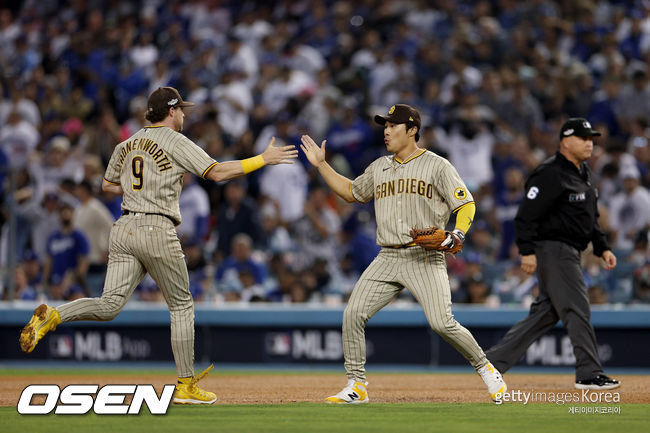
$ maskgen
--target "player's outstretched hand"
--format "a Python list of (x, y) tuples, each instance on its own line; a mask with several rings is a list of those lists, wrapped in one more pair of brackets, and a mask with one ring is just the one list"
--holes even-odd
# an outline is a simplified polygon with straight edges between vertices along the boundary
[(298, 155), (298, 151), (294, 145), (283, 146), (279, 147), (274, 147), (275, 137), (272, 137), (269, 144), (266, 149), (262, 154), (263, 159), (267, 165), (288, 164), (293, 164), (293, 159), (296, 159)]
[(322, 140), (322, 145), (319, 147), (310, 136), (304, 134), (301, 138), (301, 148), (307, 157), (309, 161), (313, 166), (318, 167), (325, 161), (325, 156), (326, 140)]

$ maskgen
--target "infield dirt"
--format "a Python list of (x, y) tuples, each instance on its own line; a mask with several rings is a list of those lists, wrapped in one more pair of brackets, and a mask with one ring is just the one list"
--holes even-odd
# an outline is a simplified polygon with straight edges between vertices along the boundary
[[(250, 374), (238, 373), (230, 375), (212, 375), (202, 380), (199, 384), (202, 388), (216, 393), (218, 397), (217, 404), (276, 404), (300, 402), (321, 402), (327, 397), (340, 391), (346, 383), (345, 375), (319, 374)], [(368, 375), (370, 402), (385, 403), (438, 403), (489, 402), (489, 397), (482, 381), (477, 374), (398, 374), (378, 373)], [(175, 384), (175, 377), (158, 374), (139, 374), (108, 375), (96, 374), (27, 375), (18, 372), (14, 375), (6, 375), (0, 378), (0, 406), (15, 406), (23, 389), (30, 384), (57, 384), (62, 387), (69, 384), (153, 384), (159, 393), (164, 384)], [(509, 391), (536, 392), (550, 394), (577, 392), (573, 387), (574, 376), (566, 374), (514, 374), (505, 375)], [(623, 383), (620, 388), (609, 392), (620, 392), (620, 403), (650, 403), (650, 376), (632, 375), (615, 376)]]

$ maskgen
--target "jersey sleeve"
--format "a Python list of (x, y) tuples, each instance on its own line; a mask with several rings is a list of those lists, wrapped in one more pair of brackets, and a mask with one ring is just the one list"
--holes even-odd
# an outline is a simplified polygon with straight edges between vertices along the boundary
[(119, 156), (121, 152), (123, 145), (118, 145), (114, 150), (109, 161), (104, 177), (107, 182), (116, 185), (120, 185), (120, 177), (122, 165), (121, 161)]
[(457, 171), (449, 161), (442, 159), (440, 167), (438, 171), (435, 175), (434, 181), (439, 193), (448, 204), (451, 211), (455, 211), (462, 206), (467, 203), (474, 201), (472, 194), (469, 191)]
[(516, 243), (519, 249), (521, 255), (529, 255), (534, 253), (535, 244), (538, 239), (538, 229), (541, 221), (551, 210), (553, 205), (562, 192), (562, 188), (557, 175), (552, 169), (546, 168), (538, 171), (534, 171), (526, 182), (524, 196), (517, 213), (515, 220)]
[(179, 133), (180, 139), (176, 146), (173, 149), (172, 156), (179, 165), (187, 171), (204, 178), (207, 174), (218, 162), (211, 157), (202, 149), (189, 139)]
[(374, 196), (374, 169), (376, 166), (376, 162), (371, 163), (363, 173), (352, 181), (351, 190), (353, 196), (356, 201), (363, 203), (369, 202)]

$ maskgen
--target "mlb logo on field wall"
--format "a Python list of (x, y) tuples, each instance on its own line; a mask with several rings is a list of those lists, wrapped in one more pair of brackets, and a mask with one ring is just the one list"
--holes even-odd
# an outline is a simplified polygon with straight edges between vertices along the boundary
[[(95, 414), (124, 414), (135, 415), (139, 414), (142, 405), (145, 401), (151, 414), (156, 415), (166, 414), (175, 390), (175, 385), (165, 385), (159, 398), (153, 385), (106, 385), (99, 389), (99, 385), (69, 385), (61, 390), (58, 385), (29, 385), (22, 391), (17, 407), (17, 412), (23, 415), (34, 414), (48, 414), (54, 410), (54, 414), (65, 415), (72, 415), (87, 414), (92, 408)], [(33, 396), (46, 396), (44, 404), (37, 404), (32, 401)], [(130, 404), (124, 404), (126, 396), (132, 393), (133, 397)]]

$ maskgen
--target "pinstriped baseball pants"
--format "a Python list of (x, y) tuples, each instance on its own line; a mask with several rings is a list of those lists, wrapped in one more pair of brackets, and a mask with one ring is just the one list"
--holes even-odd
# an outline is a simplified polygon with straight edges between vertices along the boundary
[(161, 290), (170, 310), (171, 322), (171, 344), (179, 378), (193, 376), (194, 350), (194, 309), (193, 300), (189, 290), (189, 279), (183, 253), (173, 224), (168, 218), (158, 215), (124, 215), (114, 224), (110, 234), (108, 268), (103, 292), (101, 298), (84, 298), (57, 307), (63, 322), (86, 320), (97, 321), (109, 321), (115, 318), (123, 308), (137, 285), (148, 271)]
[(451, 309), (451, 295), (444, 254), (434, 251), (427, 251), (418, 247), (400, 249), (383, 248), (375, 259), (364, 272), (355, 286), (344, 312), (342, 332), (345, 366), (348, 378), (360, 381), (365, 381), (366, 346), (365, 341), (365, 326), (368, 320), (391, 301), (402, 289), (407, 288), (422, 307), (431, 328), (463, 355), (476, 370), (488, 362), (483, 351), (469, 331), (458, 323), (454, 318)]

